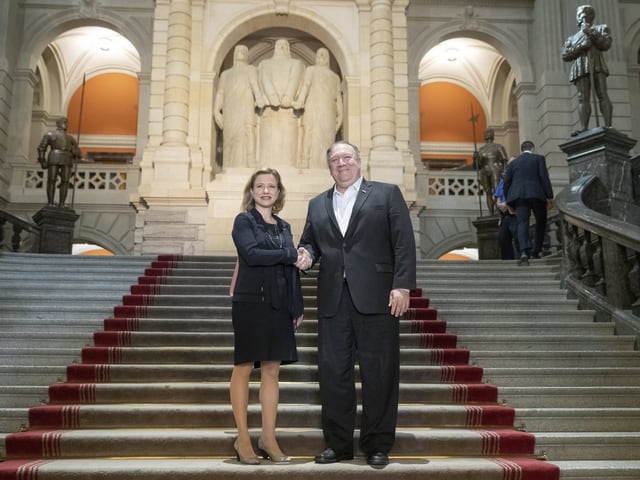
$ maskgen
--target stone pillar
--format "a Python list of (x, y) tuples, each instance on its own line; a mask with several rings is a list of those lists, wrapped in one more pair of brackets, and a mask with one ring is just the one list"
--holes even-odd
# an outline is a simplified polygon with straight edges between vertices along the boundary
[(478, 257), (480, 260), (501, 259), (501, 255), (498, 235), (499, 231), (499, 216), (485, 216), (483, 217), (479, 217), (472, 222), (477, 231)]
[(167, 36), (167, 52), (166, 71), (164, 95), (165, 95), (163, 126), (163, 145), (182, 145), (186, 144), (189, 108), (188, 102), (189, 98), (189, 85), (191, 42), (191, 8), (189, 0), (171, 0)]
[(382, 180), (400, 185), (404, 185), (402, 156), (395, 146), (396, 134), (396, 115), (395, 108), (393, 39), (392, 4), (391, 0), (371, 0), (370, 40), (371, 102), (371, 134), (372, 148), (370, 154), (370, 168), (371, 178), (375, 180)]
[(160, 187), (164, 184), (171, 189), (186, 189), (190, 188), (189, 177), (190, 154), (187, 142), (187, 137), (189, 118), (190, 58), (191, 54), (191, 4), (189, 0), (170, 0), (167, 33), (167, 45), (165, 69), (163, 115), (161, 144), (154, 154), (154, 187)]
[[(37, 81), (37, 78), (33, 70), (28, 69), (22, 69), (16, 71), (14, 76), (13, 89), (11, 96), (12, 100), (10, 119), (8, 126), (7, 151), (11, 164), (29, 162), (30, 152), (28, 151), (31, 128), (31, 120), (33, 104), (34, 87)], [(35, 162), (36, 152), (32, 152), (31, 154)]]
[(79, 217), (74, 210), (50, 206), (46, 206), (41, 209), (32, 217), (35, 222), (41, 229), (38, 248), (38, 253), (71, 254), (72, 252), (74, 226)]

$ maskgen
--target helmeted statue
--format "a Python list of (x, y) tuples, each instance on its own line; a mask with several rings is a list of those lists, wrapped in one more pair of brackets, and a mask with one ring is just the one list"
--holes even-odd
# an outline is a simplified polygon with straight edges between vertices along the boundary
[(48, 205), (53, 206), (54, 204), (55, 189), (59, 178), (59, 199), (58, 206), (63, 207), (66, 200), (74, 162), (77, 162), (80, 157), (80, 150), (75, 139), (71, 135), (67, 134), (68, 121), (66, 117), (61, 117), (56, 122), (56, 129), (49, 132), (44, 135), (37, 149), (38, 153), (38, 161), (43, 169), (47, 169), (47, 181), (46, 188)]
[(485, 194), (487, 207), (491, 216), (496, 212), (496, 208), (494, 195), (495, 191), (508, 160), (508, 157), (503, 146), (494, 142), (495, 137), (495, 133), (493, 129), (487, 128), (484, 133), (485, 144), (476, 152), (474, 152), (474, 161), (478, 174), (480, 183)]

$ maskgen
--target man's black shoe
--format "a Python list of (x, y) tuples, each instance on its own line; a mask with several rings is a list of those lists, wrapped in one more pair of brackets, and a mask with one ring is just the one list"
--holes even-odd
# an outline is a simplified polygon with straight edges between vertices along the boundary
[(368, 455), (367, 458), (367, 463), (374, 467), (383, 467), (389, 464), (389, 459), (387, 454), (380, 452), (375, 452)]
[(352, 453), (343, 453), (337, 452), (330, 448), (328, 448), (319, 454), (315, 456), (315, 463), (324, 464), (336, 463), (345, 460), (352, 460), (354, 457)]
[(529, 266), (528, 256), (524, 255), (519, 258), (517, 265), (520, 266)]

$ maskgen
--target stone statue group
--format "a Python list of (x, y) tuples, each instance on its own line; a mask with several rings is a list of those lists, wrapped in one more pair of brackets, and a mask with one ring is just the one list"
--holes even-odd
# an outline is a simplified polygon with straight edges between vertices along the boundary
[(329, 51), (325, 48), (318, 48), (314, 65), (306, 67), (302, 61), (291, 57), (289, 42), (285, 39), (277, 39), (272, 57), (262, 60), (257, 66), (248, 64), (248, 47), (238, 44), (234, 50), (234, 65), (221, 73), (214, 104), (214, 120), (222, 132), (223, 167), (255, 167), (261, 165), (288, 165), (303, 168), (326, 168), (326, 149), (334, 141), (343, 121), (343, 111), (341, 78), (329, 68)]

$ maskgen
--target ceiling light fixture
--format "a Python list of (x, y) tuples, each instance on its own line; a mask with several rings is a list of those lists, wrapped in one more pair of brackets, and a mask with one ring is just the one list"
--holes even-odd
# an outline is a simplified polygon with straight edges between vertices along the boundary
[(111, 48), (112, 41), (110, 38), (106, 37), (101, 37), (98, 42), (99, 49), (106, 52), (110, 50)]

